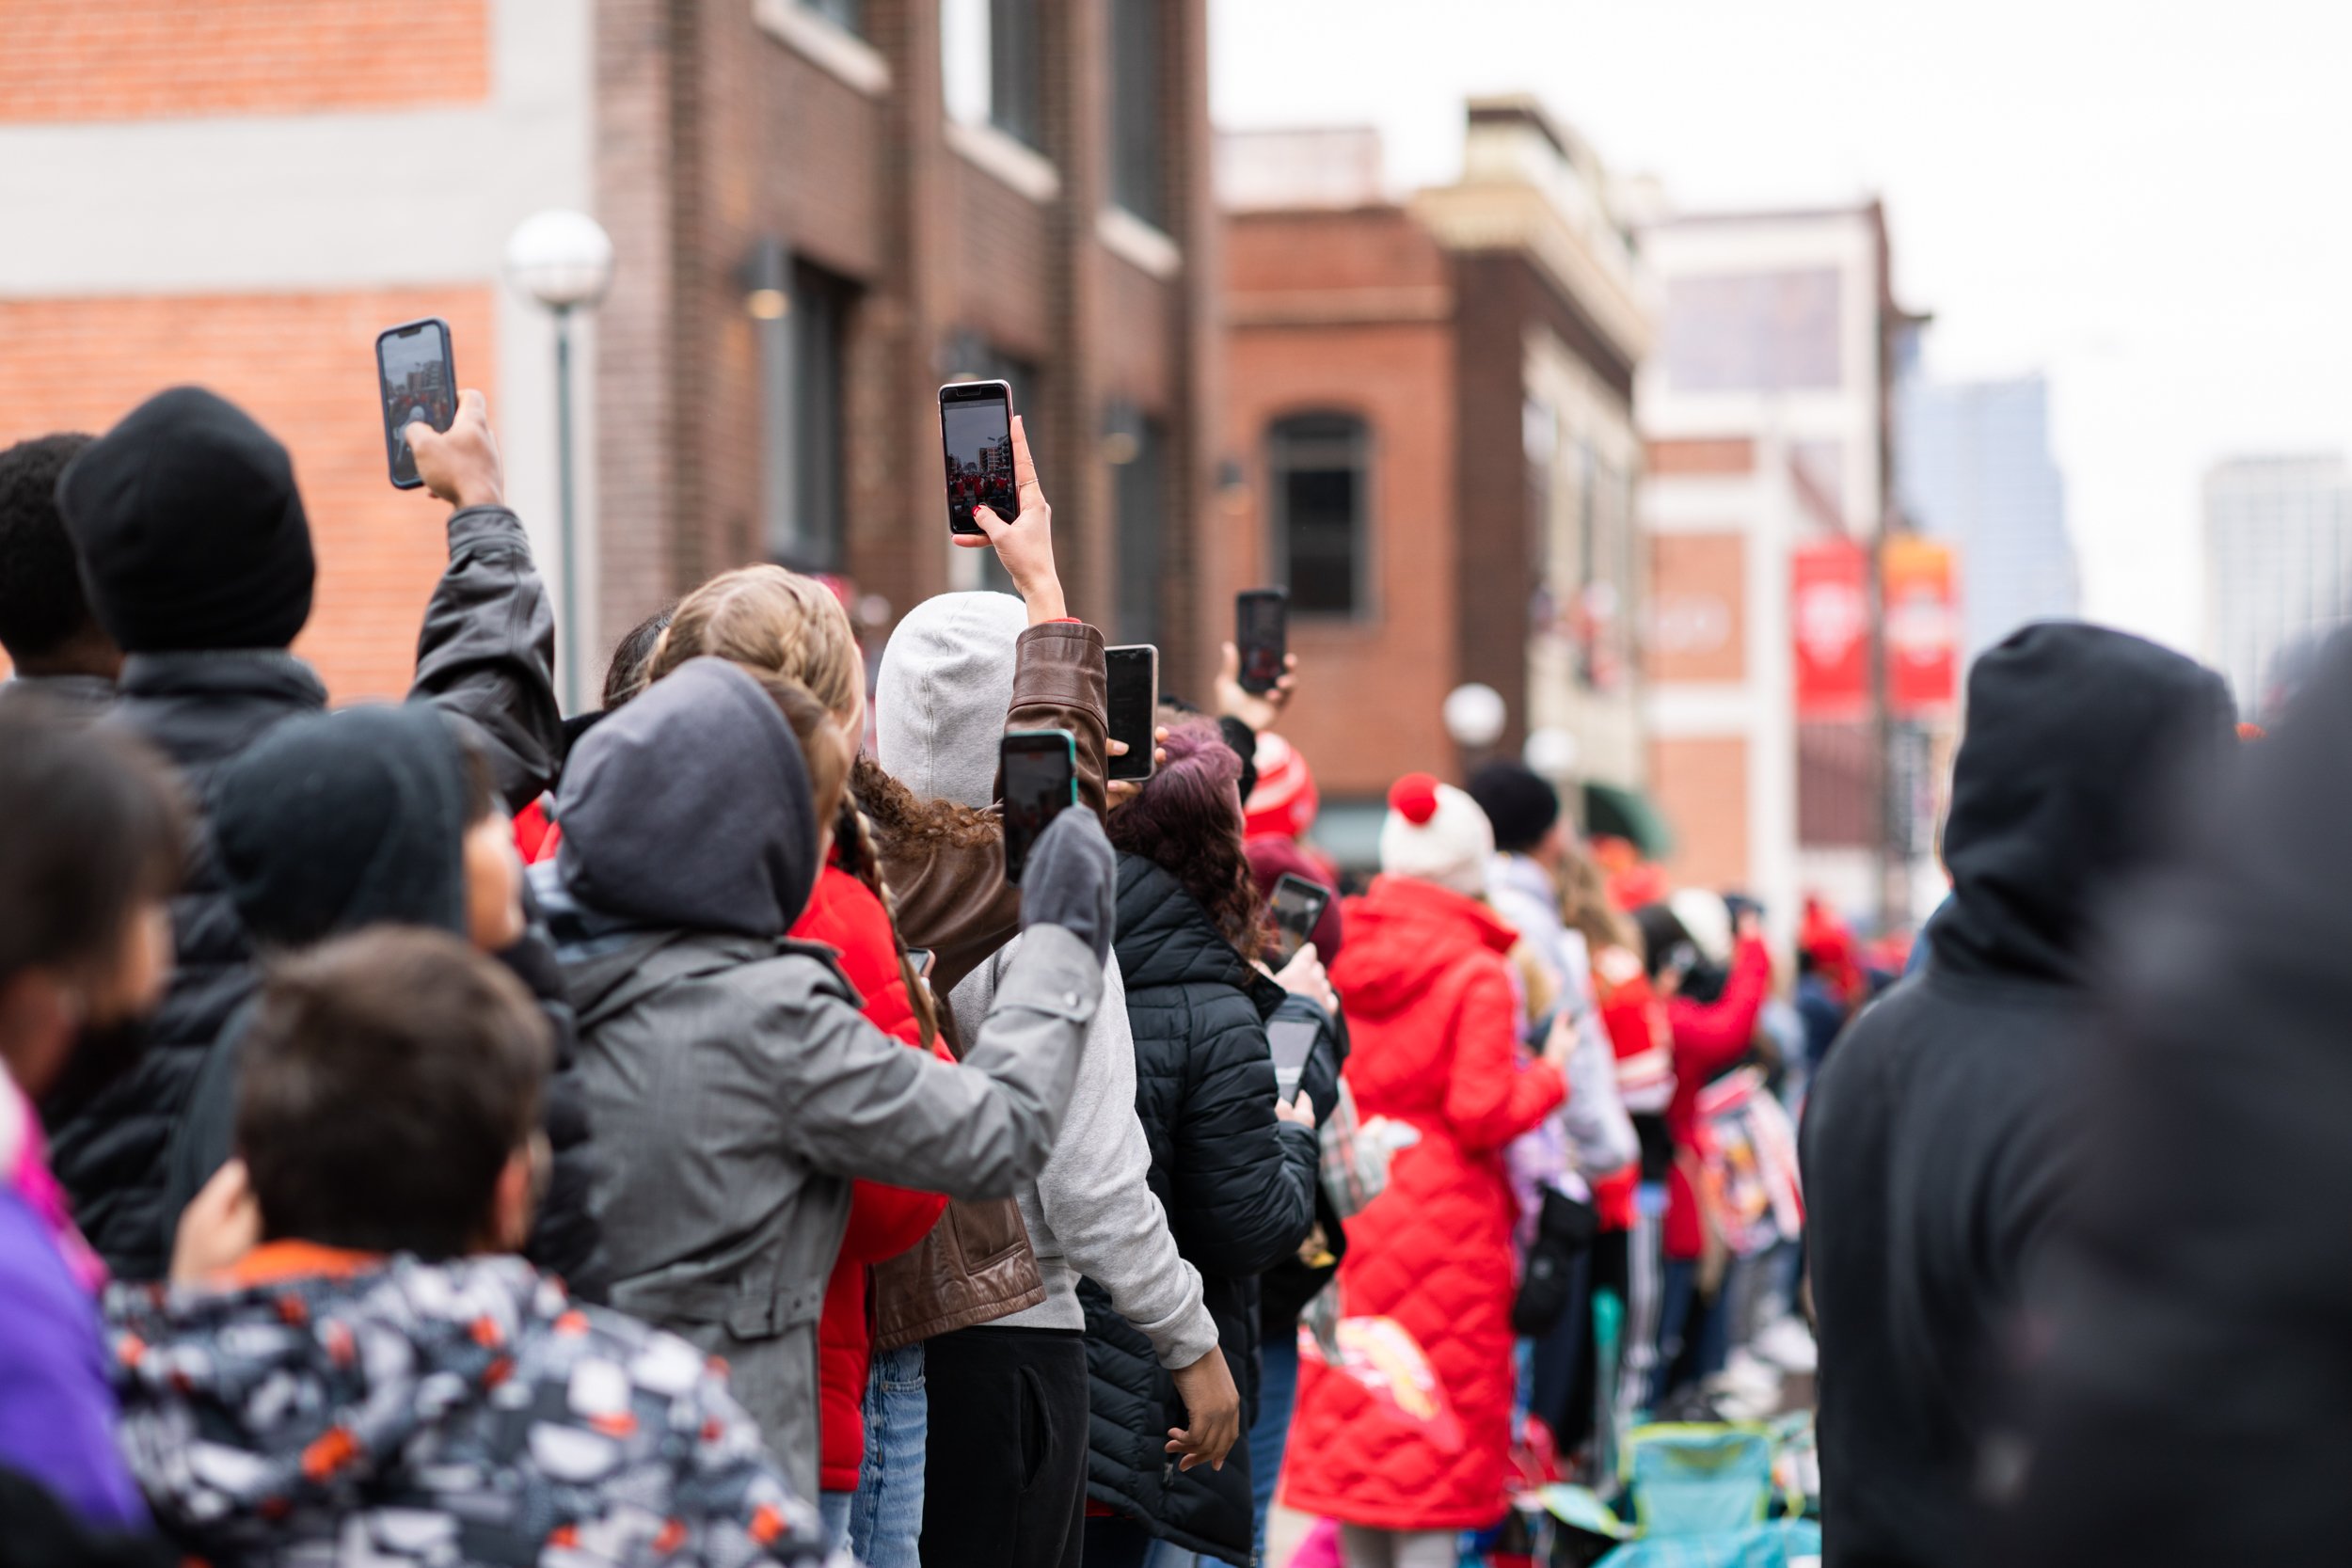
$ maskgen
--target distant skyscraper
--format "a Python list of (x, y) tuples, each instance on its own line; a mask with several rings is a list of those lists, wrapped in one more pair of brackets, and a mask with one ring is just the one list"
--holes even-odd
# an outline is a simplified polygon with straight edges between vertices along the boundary
[(1926, 533), (1956, 544), (1960, 552), (1965, 659), (1971, 659), (2024, 624), (2079, 613), (2079, 580), (2075, 553), (2065, 524), (2063, 481), (2049, 453), (2046, 383), (2037, 376), (2012, 380), (1952, 383), (1912, 381), (1902, 390), (1897, 483), (1903, 510)]
[(2242, 712), (2250, 717), (2268, 711), (2277, 689), (2293, 675), (2288, 666), (2324, 634), (2352, 618), (2352, 480), (2340, 454), (2238, 458), (2220, 463), (2207, 473), (2204, 499), (2209, 655), (2230, 680)]

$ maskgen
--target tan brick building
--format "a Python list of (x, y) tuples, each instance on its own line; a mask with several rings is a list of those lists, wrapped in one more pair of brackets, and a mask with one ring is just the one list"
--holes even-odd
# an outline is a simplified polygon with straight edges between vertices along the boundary
[(1645, 281), (1608, 205), (1606, 177), (1587, 147), (1529, 100), (1497, 99), (1470, 104), (1463, 180), (1399, 200), (1385, 193), (1372, 132), (1263, 133), (1225, 138), (1219, 181), (1227, 207), (1225, 471), (1213, 578), (1201, 595), (1205, 636), (1230, 635), (1232, 593), (1262, 582), (1287, 585), (1293, 595), (1292, 637), (1313, 692), (1286, 728), (1314, 769), (1327, 803), (1321, 836), (1340, 853), (1364, 859), (1388, 784), (1413, 768), (1457, 775), (1479, 757), (1461, 755), (1440, 716), (1445, 694), (1466, 681), (1487, 684), (1504, 698), (1507, 724), (1494, 751), (1518, 755), (1532, 732), (1551, 731), (1534, 749), (1565, 784), (1637, 793), (1645, 784), (1633, 622), (1645, 592), (1634, 500), (1643, 461), (1631, 420), (1631, 381), (1650, 336)]
[(59, 428), (103, 429), (152, 389), (195, 380), (242, 401), (290, 443), (320, 540), (319, 606), (301, 643), (340, 700), (401, 690), (440, 550), (436, 506), (385, 483), (370, 345), (382, 325), (429, 312), (451, 320), (460, 380), (488, 391), (517, 504), (551, 576), (557, 567), (553, 345), (548, 316), (500, 280), (502, 245), (521, 218), (552, 206), (593, 212), (615, 239), (613, 292), (583, 326), (579, 404), (582, 688), (593, 693), (608, 644), (644, 612), (723, 567), (767, 558), (839, 572), (895, 609), (977, 574), (981, 562), (946, 546), (933, 388), (955, 374), (1009, 375), (1046, 467), (1075, 610), (1168, 650), (1173, 673), (1199, 668), (1186, 586), (1214, 464), (1200, 434), (1214, 396), (1214, 212), (1208, 198), (1204, 0), (450, 0), (405, 9), (353, 1), (0, 0), (0, 441)]

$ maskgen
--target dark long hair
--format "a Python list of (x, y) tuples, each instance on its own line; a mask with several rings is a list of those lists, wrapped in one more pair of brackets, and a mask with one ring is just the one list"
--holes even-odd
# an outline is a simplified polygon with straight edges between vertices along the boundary
[(1256, 955), (1266, 945), (1263, 911), (1244, 847), (1242, 805), (1238, 790), (1242, 761), (1212, 722), (1191, 718), (1170, 725), (1165, 746), (1167, 760), (1134, 800), (1110, 815), (1108, 836), (1116, 848), (1142, 857), (1168, 871), (1204, 908), (1221, 935), (1245, 955)]

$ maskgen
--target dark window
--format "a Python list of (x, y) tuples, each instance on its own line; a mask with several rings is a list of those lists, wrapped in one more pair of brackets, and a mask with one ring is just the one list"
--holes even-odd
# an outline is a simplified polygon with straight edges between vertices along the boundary
[(848, 31), (862, 36), (865, 10), (864, 0), (800, 0), (803, 8), (823, 16)]
[(765, 540), (770, 558), (801, 570), (837, 571), (843, 566), (844, 516), (843, 337), (851, 293), (848, 283), (804, 264), (792, 267), (787, 307), (781, 315), (759, 320), (762, 370)]
[(1267, 462), (1276, 571), (1289, 589), (1291, 609), (1303, 613), (1353, 616), (1369, 610), (1366, 583), (1370, 441), (1364, 422), (1351, 415), (1313, 414), (1279, 420), (1269, 432)]
[(1164, 181), (1161, 161), (1163, 15), (1162, 0), (1109, 0), (1111, 58), (1110, 108), (1112, 195), (1120, 207), (1150, 222), (1167, 228)]
[(1037, 0), (989, 0), (990, 34), (990, 124), (1034, 149), (1042, 147), (1041, 72)]
[(1135, 415), (1117, 420), (1110, 439), (1114, 458), (1124, 458), (1115, 467), (1118, 597), (1118, 639), (1122, 643), (1161, 642), (1161, 583), (1168, 516), (1165, 430), (1156, 422)]

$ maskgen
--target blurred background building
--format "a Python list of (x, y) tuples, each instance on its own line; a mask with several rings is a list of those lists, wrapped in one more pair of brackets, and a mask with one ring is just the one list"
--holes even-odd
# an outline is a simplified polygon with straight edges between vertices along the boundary
[(2243, 717), (2268, 717), (2296, 682), (2325, 636), (2352, 618), (2352, 477), (2341, 453), (2243, 457), (2218, 463), (2206, 475), (2203, 497), (2209, 658), (2228, 677)]
[[(1651, 785), (1677, 837), (1672, 869), (1680, 881), (1749, 891), (1792, 927), (1803, 894), (1820, 892), (1851, 913), (1903, 915), (1931, 835), (1922, 719), (1948, 725), (1952, 677), (1949, 556), (1894, 527), (1895, 386), (1917, 322), (1895, 303), (1884, 214), (1874, 204), (1829, 210), (1661, 216), (1642, 229), (1642, 251), (1665, 288), (1660, 348), (1640, 377), (1640, 422), (1647, 442), (1651, 589), (1646, 622)], [(1903, 610), (1881, 619), (1883, 600)]]
[(2064, 484), (2050, 451), (2047, 385), (2040, 375), (2005, 380), (1941, 382), (1907, 377), (1900, 390), (1899, 458), (1896, 474), (1903, 514), (1922, 532), (1953, 545), (1960, 568), (1963, 665), (2025, 624), (2079, 614), (2080, 586), (2075, 552), (2066, 523)]
[[(1232, 594), (1269, 582), (1290, 589), (1292, 645), (1313, 674), (1313, 698), (1285, 728), (1315, 768), (1326, 804), (1316, 836), (1344, 861), (1368, 862), (1388, 784), (1406, 768), (1522, 752), (1565, 785), (1580, 809), (1648, 826), (1636, 630), (1645, 570), (1638, 499), (1643, 460), (1632, 420), (1632, 381), (1650, 342), (1654, 300), (1597, 159), (1572, 129), (1522, 97), (1470, 103), (1461, 180), (1398, 198), (1386, 189), (1376, 134), (1348, 129), (1226, 135), (1219, 145), (1219, 186), (1226, 209), (1224, 474), (1201, 636), (1230, 635)], [(1447, 693), (1471, 682), (1501, 695), (1501, 733), (1459, 744), (1440, 715)]]

